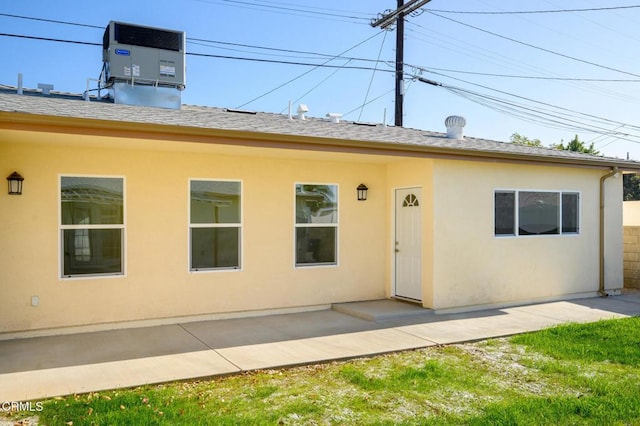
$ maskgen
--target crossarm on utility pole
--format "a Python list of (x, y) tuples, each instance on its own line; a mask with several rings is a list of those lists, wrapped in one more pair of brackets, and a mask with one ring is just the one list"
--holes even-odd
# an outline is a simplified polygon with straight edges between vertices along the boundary
[(375, 28), (379, 26), (381, 29), (385, 29), (389, 26), (395, 22), (396, 18), (402, 18), (428, 3), (428, 2), (432, 0), (410, 0), (407, 4), (399, 5), (397, 9), (371, 22), (371, 26)]
[(395, 87), (395, 125), (399, 127), (403, 126), (403, 109), (404, 87), (404, 17), (409, 14), (428, 3), (431, 0), (411, 0), (404, 5), (404, 0), (397, 0), (397, 9), (387, 14), (376, 20), (372, 21), (371, 26), (385, 29), (394, 22), (397, 22), (396, 29), (396, 58)]

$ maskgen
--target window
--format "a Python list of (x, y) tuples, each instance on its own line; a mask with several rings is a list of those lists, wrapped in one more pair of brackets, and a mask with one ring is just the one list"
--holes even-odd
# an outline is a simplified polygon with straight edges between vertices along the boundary
[(296, 266), (329, 265), (337, 264), (338, 196), (338, 186), (333, 185), (295, 184), (295, 210), (296, 215), (295, 224), (295, 248)]
[(60, 197), (61, 219), (60, 230), (61, 234), (62, 270), (62, 277), (113, 275), (120, 275), (124, 273), (123, 249), (124, 241), (124, 178), (62, 176), (60, 183)]
[(515, 235), (515, 191), (495, 191), (495, 235)]
[(241, 269), (241, 181), (190, 180), (190, 271), (226, 269)]
[(518, 192), (518, 229), (519, 235), (560, 234), (559, 224), (560, 220), (559, 213), (559, 193), (551, 192)]
[(562, 193), (562, 233), (579, 233), (579, 193)]
[(494, 192), (494, 235), (500, 236), (579, 234), (579, 192), (528, 191), (498, 190)]

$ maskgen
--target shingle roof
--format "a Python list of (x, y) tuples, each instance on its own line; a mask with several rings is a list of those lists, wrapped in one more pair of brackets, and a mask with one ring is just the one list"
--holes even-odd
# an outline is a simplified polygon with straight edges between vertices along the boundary
[(465, 136), (462, 140), (447, 139), (446, 134), (410, 128), (358, 123), (350, 121), (333, 122), (328, 119), (309, 117), (305, 120), (290, 119), (288, 115), (257, 112), (240, 112), (222, 108), (185, 105), (179, 110), (125, 105), (102, 102), (75, 100), (53, 96), (35, 96), (0, 93), (0, 122), (3, 115), (18, 113), (42, 116), (143, 124), (161, 128), (167, 126), (188, 129), (235, 131), (260, 135), (281, 135), (291, 138), (333, 140), (338, 144), (352, 142), (364, 143), (369, 146), (401, 147), (406, 151), (418, 151), (424, 154), (445, 152), (450, 155), (467, 155), (488, 158), (513, 158), (542, 162), (611, 167), (615, 166), (628, 170), (640, 170), (640, 162), (590, 155), (574, 152), (541, 147), (534, 147)]

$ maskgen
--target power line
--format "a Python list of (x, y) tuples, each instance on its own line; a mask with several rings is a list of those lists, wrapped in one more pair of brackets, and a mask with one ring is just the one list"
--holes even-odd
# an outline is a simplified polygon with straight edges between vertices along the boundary
[[(343, 68), (339, 68), (335, 69), (332, 73), (323, 79), (318, 83), (297, 98), (293, 101), (294, 105), (296, 103), (312, 92), (323, 84), (340, 71)], [(281, 113), (285, 113), (283, 112), (287, 110), (286, 106), (284, 109), (279, 112)]]
[(427, 12), (433, 15), (476, 30), (519, 44), (538, 50), (558, 56), (586, 64), (624, 74), (636, 77), (640, 77), (640, 74), (636, 74), (593, 62), (581, 59), (565, 54), (557, 52), (521, 41), (487, 30), (435, 13), (431, 11), (427, 10)]
[[(522, 119), (560, 128), (569, 128), (589, 131), (607, 136), (614, 134), (620, 139), (640, 137), (632, 134), (617, 132), (617, 128), (611, 131), (601, 126), (616, 124), (621, 127), (640, 129), (640, 127), (630, 125), (558, 107), (548, 104), (540, 103), (563, 111), (563, 114), (530, 107), (496, 97), (451, 86), (446, 85), (445, 89), (453, 93), (496, 110), (518, 116)], [(302, 75), (306, 74), (318, 68), (325, 68), (367, 70), (377, 70), (390, 73), (394, 70), (381, 70), (376, 67), (354, 66), (348, 64), (353, 60), (373, 62), (378, 63), (382, 61), (362, 58), (350, 58), (342, 55), (353, 48), (338, 55), (329, 55), (313, 52), (308, 52), (222, 42), (200, 39), (187, 39), (187, 40), (265, 50), (270, 51), (312, 55), (330, 58), (322, 64), (291, 61), (281, 61), (244, 57), (217, 55), (191, 52), (187, 52), (188, 55), (214, 58), (272, 63), (314, 67)], [(13, 37), (63, 43), (94, 46), (102, 46), (102, 43), (96, 43), (45, 37), (28, 36), (13, 34), (0, 33), (0, 36)], [(545, 80), (594, 81), (637, 82), (638, 80), (615, 80), (556, 78), (550, 77), (520, 76), (501, 74), (485, 74), (489, 76), (505, 78), (527, 78)], [(0, 14), (0, 16), (8, 16), (67, 25), (73, 25), (90, 28), (103, 29), (103, 27), (60, 21), (49, 20), (38, 18), (20, 17), (16, 15)], [(484, 75), (485, 73), (434, 68), (416, 67), (416, 69), (422, 69), (428, 72), (440, 71), (447, 72), (457, 72), (475, 75)], [(577, 115), (592, 117), (585, 120), (595, 120), (599, 125), (587, 124), (581, 119), (573, 119)], [(345, 65), (333, 65), (328, 63), (335, 60), (346, 60)], [(498, 92), (534, 102), (539, 102), (506, 92)], [(267, 93), (268, 94), (301, 77), (301, 75)], [(471, 84), (486, 88), (490, 90), (496, 90), (463, 80), (455, 79)], [(260, 98), (265, 94), (243, 105), (243, 106)], [(361, 107), (379, 98), (364, 103)], [(635, 140), (625, 139), (635, 143)]]
[(562, 13), (585, 12), (595, 12), (602, 11), (619, 10), (640, 8), (640, 5), (630, 5), (628, 6), (616, 6), (610, 7), (588, 8), (565, 9), (547, 10), (514, 11), (455, 11), (449, 10), (429, 9), (429, 11), (437, 12), (441, 13), (458, 14), (483, 15), (502, 15), (525, 14), (541, 14)]
[[(466, 74), (506, 78), (542, 80), (572, 81), (595, 82), (639, 82), (639, 79), (606, 79), (559, 77), (529, 76), (478, 72), (435, 68), (430, 68), (434, 70)], [(208, 43), (220, 45), (233, 46), (279, 52), (319, 56), (333, 59), (337, 56), (323, 53), (271, 47), (198, 38), (187, 37), (186, 40), (195, 44), (202, 43)], [(104, 30), (102, 26), (73, 22), (48, 19), (1, 13), (0, 16), (82, 27)], [(97, 46), (101, 44), (88, 42), (12, 34), (0, 33), (0, 36), (4, 36), (31, 39)], [(197, 56), (209, 56), (214, 58), (261, 61), (256, 59), (219, 55), (211, 55), (196, 53), (186, 53)], [(536, 11), (528, 12), (474, 12), (446, 11), (434, 9), (428, 11), (436, 11), (444, 13), (464, 13), (469, 14), (476, 13), (480, 14), (501, 13), (507, 14), (512, 13), (537, 13)], [(588, 9), (574, 9), (560, 10), (557, 12), (570, 11), (608, 10), (613, 9), (640, 8), (639, 6), (628, 6)], [(372, 62), (376, 63), (389, 62), (372, 59), (340, 56), (340, 59), (352, 61)], [(295, 65), (314, 66), (318, 64), (281, 61), (271, 61), (277, 63)], [(378, 68), (354, 67), (350, 69), (360, 69), (369, 70)], [(458, 21), (454, 21), (459, 24), (468, 25)], [(475, 29), (486, 31), (479, 28), (473, 27)], [(497, 34), (491, 33), (492, 35), (501, 36)], [(511, 41), (518, 41), (507, 38)], [(207, 1), (203, 0), (193, 0), (197, 1)], [(541, 13), (546, 11), (537, 11)]]
[[(207, 39), (187, 37), (186, 41), (196, 44), (201, 43), (209, 43), (214, 44), (266, 50), (281, 52), (319, 56), (327, 58), (334, 58), (336, 55), (306, 51), (269, 47), (247, 44), (220, 41)], [(75, 26), (104, 30), (105, 27), (93, 25), (74, 22), (55, 20), (17, 15), (0, 13), (0, 16), (29, 20), (52, 23)], [(349, 57), (340, 57), (347, 60), (369, 62), (379, 62), (381, 61), (372, 59)], [(7, 36), (12, 36), (24, 38), (37, 38), (30, 36), (24, 36), (9, 34), (1, 34)], [(58, 41), (58, 39), (51, 39), (42, 37), (41, 40), (52, 41)], [(66, 40), (59, 40), (64, 42), (75, 43), (74, 41)], [(86, 42), (76, 42), (80, 44), (90, 44)], [(205, 1), (203, 0), (194, 0), (197, 1)]]
[(28, 39), (44, 41), (58, 42), (63, 43), (67, 43), (85, 45), (98, 46), (102, 46), (102, 43), (88, 42), (79, 41), (71, 40), (58, 39), (45, 37), (29, 36), (14, 34), (0, 33), (0, 36)]
[[(222, 55), (200, 53), (194, 52), (186, 52), (186, 55), (201, 57), (221, 59), (239, 60), (244, 61), (259, 62), (288, 65), (307, 66), (317, 68), (335, 68), (357, 70), (363, 70), (368, 71), (377, 70), (382, 72), (393, 73), (394, 71), (390, 69), (388, 70), (371, 67), (347, 65), (332, 65), (325, 63), (321, 64), (304, 62), (276, 60)], [(102, 43), (86, 42), (82, 41), (33, 36), (14, 34), (0, 33), (0, 36), (45, 41), (73, 44), (96, 46), (102, 47)], [(365, 60), (338, 56), (331, 59), (358, 60)]]
[(31, 17), (2, 13), (0, 13), (0, 16), (29, 20), (52, 23), (68, 25), (84, 27), (91, 28), (100, 29), (104, 30), (105, 27), (102, 27), (93, 25), (63, 21)]
[[(215, 1), (209, 0), (197, 0), (201, 2), (213, 4), (226, 4), (237, 7), (264, 11), (268, 11), (274, 13), (292, 14), (297, 13), (301, 13), (305, 15), (295, 15), (298, 16), (304, 16), (309, 15), (323, 17), (347, 19), (352, 19), (364, 21), (369, 21), (369, 18), (364, 18), (360, 16), (345, 15), (332, 12), (320, 12), (307, 9), (303, 9), (291, 7), (279, 6), (275, 6), (267, 4), (262, 4), (249, 1), (233, 0), (219, 0)], [(321, 8), (313, 8), (316, 9), (323, 9)]]
[[(409, 21), (412, 26), (418, 27), (429, 32), (428, 39), (424, 39), (420, 37), (413, 36), (414, 38), (430, 45), (436, 40), (440, 39), (447, 46), (447, 51), (451, 52), (456, 51), (465, 56), (469, 56), (477, 61), (487, 61), (498, 66), (503, 70), (508, 63), (507, 68), (515, 68), (537, 76), (564, 78), (570, 78), (570, 76), (560, 74), (554, 71), (550, 68), (541, 68), (522, 59), (516, 60), (511, 56), (506, 56), (500, 53), (487, 51), (483, 46), (475, 45), (466, 41), (459, 40), (454, 37), (449, 37), (435, 30), (431, 27), (427, 28), (417, 23)], [(576, 88), (581, 91), (594, 93), (599, 96), (603, 95), (609, 97), (637, 102), (638, 98), (633, 97), (632, 92), (627, 90), (623, 93), (602, 87), (593, 82), (585, 81), (555, 80)], [(583, 67), (572, 67), (572, 72), (585, 69)], [(409, 30), (416, 33), (423, 34), (418, 30)], [(539, 81), (554, 81), (554, 80), (542, 80)]]
[[(374, 70), (377, 68), (371, 67), (348, 65), (332, 65), (325, 62), (320, 64), (303, 62), (289, 61), (243, 57), (222, 55), (208, 54), (192, 52), (187, 52), (186, 54), (191, 56), (213, 58), (220, 59), (241, 60), (239, 61), (258, 62), (267, 63), (288, 65), (307, 66), (317, 68), (333, 68), (370, 71)], [(378, 69), (378, 71), (389, 73), (394, 73), (393, 70)], [(345, 58), (337, 57), (331, 60), (341, 60)]]
[(268, 95), (293, 82), (299, 79), (313, 71), (319, 67), (327, 64), (327, 63), (339, 58), (342, 55), (350, 51), (374, 38), (378, 36), (381, 33), (377, 33), (370, 37), (346, 50), (337, 55), (333, 58), (329, 59), (323, 63), (314, 67), (311, 69), (299, 75), (260, 95), (238, 106), (237, 108), (240, 109), (251, 103)]
[[(395, 91), (395, 89), (391, 89), (375, 98), (372, 99), (368, 101), (362, 105), (357, 106), (357, 107), (345, 113), (344, 114), (344, 118), (345, 117), (351, 114), (367, 105), (376, 101), (381, 98), (382, 98)], [(359, 118), (358, 121), (360, 120)]]
[[(567, 77), (553, 77), (488, 73), (432, 67), (427, 67), (409, 64), (406, 65), (413, 68), (420, 69), (427, 72), (436, 71), (494, 77), (518, 79), (564, 81), (595, 82), (634, 83), (640, 82), (640, 79), (605, 79), (589, 78)], [(201, 57), (271, 63), (277, 64), (307, 66), (372, 71), (379, 71), (389, 73), (395, 72), (390, 69), (381, 69), (376, 66), (374, 67), (356, 66), (351, 65), (343, 66), (294, 61), (288, 61), (264, 59), (193, 52), (186, 52), (186, 55)], [(267, 50), (314, 55), (349, 61), (357, 61), (379, 63), (388, 63), (388, 61), (384, 61), (372, 59), (343, 56), (332, 56), (327, 54), (266, 47), (199, 39), (191, 39), (194, 40), (199, 40), (226, 45), (232, 45), (248, 47)], [(55, 42), (96, 46), (102, 46), (101, 43), (33, 36), (16, 34), (0, 33), (1, 36)]]
[[(464, 80), (456, 79), (460, 81), (531, 103), (540, 107), (530, 106), (501, 98), (426, 79), (418, 76), (413, 76), (417, 80), (438, 87), (442, 87), (448, 91), (476, 103), (505, 114), (511, 115), (522, 120), (560, 129), (578, 130), (607, 135), (615, 135), (620, 139), (640, 144), (640, 140), (628, 139), (635, 138), (640, 139), (640, 135), (613, 131), (603, 126), (612, 125), (619, 127), (626, 127), (631, 129), (640, 130), (640, 127), (577, 111), (543, 102), (486, 86), (472, 83)], [(590, 124), (584, 120), (594, 122)]]
[[(360, 121), (364, 110), (364, 107), (367, 103), (367, 101), (371, 88), (377, 69), (377, 64), (376, 62), (376, 67), (372, 73), (362, 106), (358, 119), (358, 121)], [(381, 44), (380, 49), (378, 55), (378, 62), (379, 62), (386, 39), (387, 34), (385, 31), (385, 35)]]
[[(216, 44), (227, 46), (245, 47), (251, 49), (265, 50), (278, 52), (317, 56), (325, 58), (336, 58), (336, 56), (332, 54), (327, 54), (323, 53), (279, 48), (261, 46), (255, 45), (226, 42), (195, 38), (187, 38), (187, 41), (192, 42), (198, 42)], [(382, 62), (391, 63), (391, 61), (381, 61), (372, 59), (344, 56), (339, 56), (339, 59), (349, 60), (350, 61), (373, 62), (377, 63)], [(214, 46), (210, 46), (199, 44), (208, 47), (216, 47)]]
[(640, 82), (640, 79), (608, 79), (586, 78), (558, 77), (531, 76), (525, 75), (500, 74), (496, 73), (487, 73), (461, 70), (447, 69), (431, 67), (425, 67), (408, 64), (405, 64), (411, 67), (421, 69), (427, 72), (431, 70), (464, 74), (483, 76), (518, 79), (539, 80), (566, 81), (589, 82), (605, 82), (628, 83), (636, 83)]

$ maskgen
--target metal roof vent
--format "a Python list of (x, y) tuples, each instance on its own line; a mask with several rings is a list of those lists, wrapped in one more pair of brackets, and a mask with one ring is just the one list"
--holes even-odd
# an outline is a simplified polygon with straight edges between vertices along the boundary
[(331, 121), (335, 123), (339, 123), (342, 117), (342, 114), (340, 113), (327, 113), (326, 116), (330, 118)]
[(50, 84), (38, 83), (38, 89), (40, 89), (44, 95), (49, 95), (54, 88), (54, 84)]
[(297, 118), (301, 120), (305, 120), (306, 119), (306, 115), (305, 115), (309, 110), (308, 106), (305, 104), (299, 104), (297, 111)]
[(466, 125), (466, 121), (464, 117), (460, 116), (448, 116), (445, 121), (445, 125), (447, 129), (447, 138), (452, 139), (456, 139), (460, 140), (463, 139), (463, 129)]

